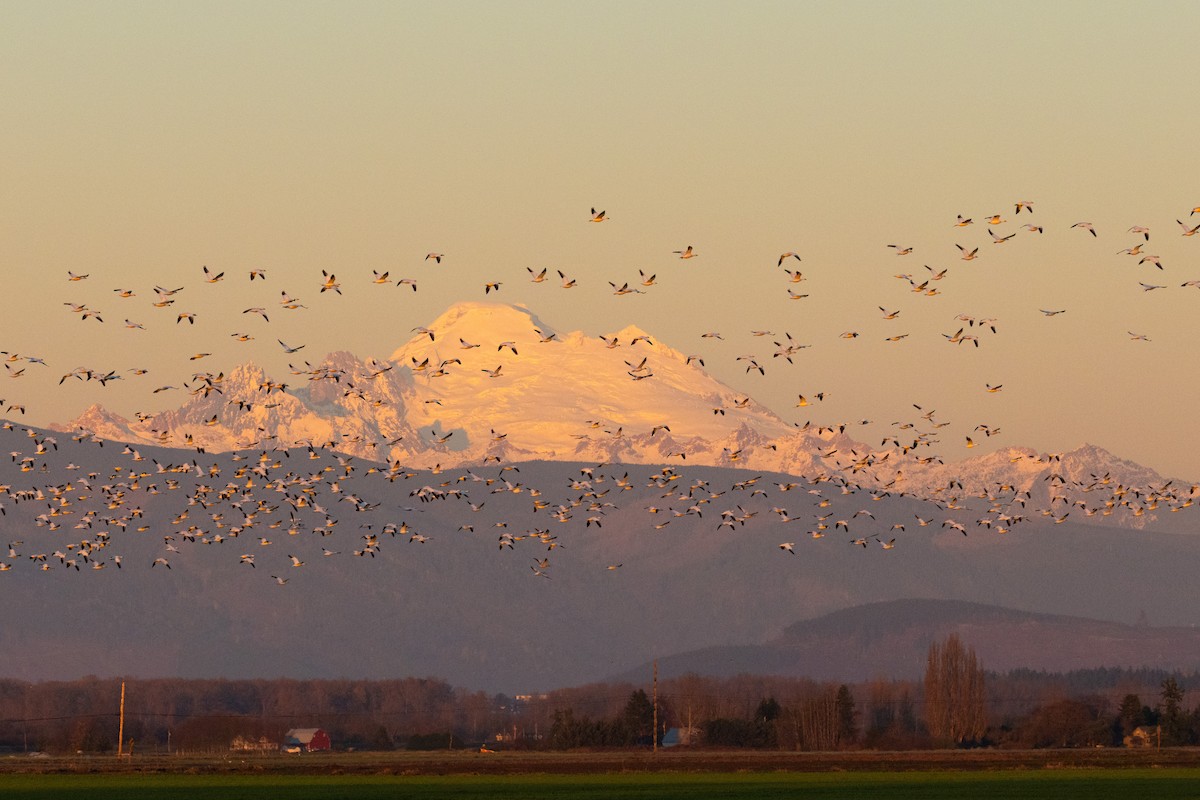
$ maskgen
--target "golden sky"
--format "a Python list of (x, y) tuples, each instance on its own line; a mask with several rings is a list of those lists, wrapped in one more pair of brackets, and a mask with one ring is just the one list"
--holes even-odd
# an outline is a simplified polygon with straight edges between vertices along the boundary
[[(186, 379), (200, 350), (214, 370), (252, 359), (283, 375), (288, 360), (273, 340), (305, 342), (307, 355), (338, 349), (384, 357), (456, 300), (482, 300), (487, 281), (503, 281), (497, 301), (525, 304), (555, 328), (600, 334), (636, 324), (682, 352), (704, 353), (710, 372), (797, 422), (796, 393), (830, 395), (814, 423), (873, 418), (882, 429), (920, 402), (965, 430), (984, 422), (1004, 429), (1003, 444), (1062, 451), (1090, 441), (1173, 476), (1200, 478), (1196, 425), (1200, 291), (1180, 284), (1200, 278), (1200, 242), (1175, 224), (1200, 203), (1195, 153), (1194, 47), (1200, 7), (1194, 3), (624, 3), (0, 3), (0, 76), (5, 164), (0, 180), (0, 255), (5, 282), (0, 349), (45, 360), (17, 380), (0, 375), (0, 398), (26, 405), (28, 423), (66, 422), (95, 401), (127, 416), (179, 404), (149, 388)], [(735, 356), (754, 351), (750, 329), (785, 331), (811, 346), (794, 369), (748, 377)], [(229, 334), (253, 327), (242, 309), (275, 304), (281, 290), (301, 298), (310, 308), (239, 344)], [(151, 369), (151, 376), (105, 387), (57, 379), (77, 366)], [(946, 344), (960, 313), (1001, 320), (979, 348)], [(195, 326), (176, 325), (174, 311), (151, 308), (154, 286), (186, 287), (177, 308), (199, 314)], [(526, 267), (560, 269), (579, 280), (576, 291), (528, 282)], [(917, 296), (896, 273), (926, 274), (948, 271), (937, 297)], [(614, 296), (607, 282), (633, 281), (641, 268), (659, 279), (646, 295)], [(419, 280), (419, 292), (371, 285), (372, 269)], [(1152, 229), (1142, 254), (1160, 255), (1164, 269), (1118, 252), (1139, 243), (1134, 224)], [(776, 260), (786, 251), (799, 252), (806, 282), (790, 285)], [(319, 294), (321, 269), (337, 273), (344, 295)], [(64, 302), (102, 309), (105, 323), (79, 319)], [(998, 212), (1006, 221), (991, 228), (1015, 239), (993, 245), (985, 219)], [(218, 287), (202, 283), (204, 265), (230, 276)], [(962, 261), (954, 244), (981, 248), (978, 260)], [(605, 225), (588, 224), (592, 206), (609, 212)], [(682, 262), (671, 253), (689, 245), (702, 256)], [(1013, 215), (1013, 203), (1034, 200), (1034, 214)], [(267, 284), (245, 279), (251, 268), (267, 268)], [(970, 228), (954, 228), (958, 213), (976, 220)], [(430, 250), (447, 253), (441, 265), (423, 259)], [(1094, 222), (1098, 237), (1070, 226)], [(883, 321), (879, 306), (902, 313)], [(92, 277), (69, 283), (67, 270)], [(699, 338), (715, 328), (725, 341)], [(788, 288), (811, 295), (791, 302)]]

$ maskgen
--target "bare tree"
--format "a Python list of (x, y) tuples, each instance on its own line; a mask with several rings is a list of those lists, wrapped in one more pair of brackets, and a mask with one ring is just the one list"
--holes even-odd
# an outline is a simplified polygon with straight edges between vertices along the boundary
[(957, 634), (951, 634), (944, 643), (933, 642), (930, 646), (924, 682), (926, 722), (931, 736), (935, 739), (957, 744), (982, 738), (986, 728), (984, 673), (972, 648), (964, 646)]

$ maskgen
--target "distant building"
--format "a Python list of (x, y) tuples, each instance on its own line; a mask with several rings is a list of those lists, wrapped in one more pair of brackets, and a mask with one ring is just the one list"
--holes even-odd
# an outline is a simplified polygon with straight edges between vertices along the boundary
[(513, 697), (514, 701), (518, 704), (528, 705), (536, 700), (547, 700), (549, 696), (547, 693), (542, 693), (538, 694), (518, 694)]
[(1160, 740), (1161, 736), (1159, 726), (1139, 726), (1123, 739), (1123, 743), (1126, 747), (1131, 748), (1150, 747), (1156, 745)]
[(666, 748), (676, 746), (686, 746), (698, 743), (700, 738), (700, 733), (699, 729), (692, 727), (675, 727), (666, 731), (661, 741), (662, 747)]
[(299, 748), (299, 752), (315, 752), (331, 750), (331, 742), (329, 736), (323, 729), (315, 728), (308, 728), (304, 729), (292, 729), (286, 732), (281, 748), (292, 752), (294, 748)]
[(232, 741), (230, 745), (230, 750), (238, 752), (273, 752), (280, 749), (280, 743), (271, 741), (265, 736), (258, 737), (257, 739), (247, 736), (237, 736)]

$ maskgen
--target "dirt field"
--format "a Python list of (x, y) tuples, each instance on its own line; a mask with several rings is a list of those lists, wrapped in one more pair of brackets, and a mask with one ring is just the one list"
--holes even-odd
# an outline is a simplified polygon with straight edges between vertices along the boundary
[(293, 755), (139, 755), (121, 760), (114, 756), (32, 757), (19, 755), (0, 758), (0, 774), (142, 773), (150, 774), (423, 775), (575, 775), (621, 773), (790, 772), (904, 772), (1038, 770), (1069, 769), (1200, 768), (1200, 749), (1173, 748), (1160, 750), (1090, 749), (1003, 751), (999, 750), (878, 752), (791, 753), (772, 751), (715, 750), (629, 751), (578, 752), (510, 752), (482, 753), (471, 751), (338, 753)]

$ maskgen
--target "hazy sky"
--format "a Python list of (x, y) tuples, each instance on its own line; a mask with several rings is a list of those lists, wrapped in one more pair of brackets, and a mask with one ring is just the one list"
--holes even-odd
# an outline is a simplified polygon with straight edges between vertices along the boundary
[[(11, 362), (21, 378), (0, 377), (0, 398), (27, 406), (26, 423), (66, 422), (97, 401), (125, 416), (179, 405), (186, 397), (150, 389), (180, 382), (198, 368), (189, 355), (212, 352), (201, 364), (214, 371), (251, 359), (284, 376), (288, 359), (274, 339), (306, 344), (310, 359), (336, 348), (382, 358), (457, 299), (484, 300), (484, 282), (504, 281), (496, 300), (524, 304), (557, 329), (607, 333), (634, 323), (682, 352), (704, 354), (709, 371), (794, 421), (875, 420), (879, 439), (918, 402), (956, 425), (940, 449), (947, 461), (966, 454), (959, 437), (981, 422), (1003, 429), (986, 445), (1025, 445), (1054, 452), (1093, 442), (1168, 474), (1197, 479), (1200, 289), (1180, 285), (1200, 277), (1200, 236), (1184, 238), (1176, 219), (1200, 225), (1195, 136), (1200, 127), (1193, 65), (1200, 4), (1180, 3), (492, 3), (0, 3), (0, 87), (4, 166), (0, 188), (0, 257), (5, 278), (0, 348), (49, 363)], [(752, 329), (787, 332), (808, 345), (795, 366), (747, 376), (736, 356), (773, 351)], [(946, 343), (961, 313), (1000, 320), (976, 347)], [(58, 378), (80, 366), (151, 371), (106, 387)], [(285, 289), (310, 308), (263, 321), (240, 312), (249, 305), (276, 308)], [(949, 270), (933, 297), (915, 294), (898, 272), (926, 280), (926, 267)], [(659, 277), (645, 295), (614, 296), (608, 284), (636, 280), (639, 268)], [(565, 271), (580, 288), (530, 283), (525, 267)], [(151, 308), (154, 285), (186, 288), (173, 309)], [(372, 269), (418, 280), (419, 290), (371, 284)], [(776, 259), (794, 249), (806, 281), (791, 285)], [(345, 295), (319, 294), (322, 269), (338, 274)], [(63, 303), (84, 303), (103, 312), (104, 323), (80, 319)], [(794, 409), (796, 394), (828, 393), (820, 408)], [(997, 212), (1006, 220), (991, 229), (1015, 239), (993, 245), (985, 218)], [(1139, 256), (1117, 254), (1141, 241), (1132, 225), (1152, 228)], [(228, 273), (221, 284), (203, 284), (201, 266)], [(955, 243), (981, 250), (977, 261), (961, 261)], [(1034, 201), (1034, 213), (1014, 217), (1014, 201)], [(683, 262), (671, 253), (690, 245), (702, 255)], [(175, 324), (177, 311), (196, 312), (197, 325)], [(247, 281), (250, 268), (267, 268), (268, 282)], [(447, 254), (441, 265), (422, 259), (429, 250)], [(975, 218), (972, 227), (954, 228), (957, 214)], [(589, 224), (593, 205), (612, 219)], [(1092, 221), (1100, 236), (1070, 226)], [(1164, 270), (1138, 260), (1160, 255)], [(91, 278), (68, 283), (68, 269)]]

